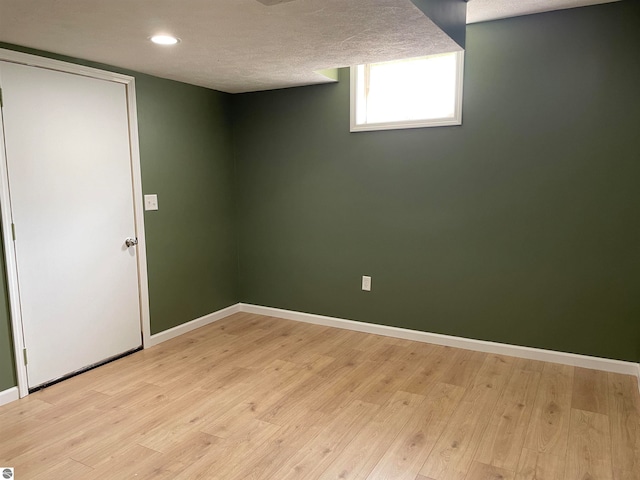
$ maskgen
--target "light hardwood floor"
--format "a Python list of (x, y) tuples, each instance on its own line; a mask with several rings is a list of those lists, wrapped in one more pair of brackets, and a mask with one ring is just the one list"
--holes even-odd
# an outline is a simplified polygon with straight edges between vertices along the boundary
[(640, 480), (640, 398), (634, 377), (408, 341), (248, 314), (238, 314), (63, 382), (0, 408), (0, 466), (15, 466), (17, 479), (260, 479), (545, 480)]

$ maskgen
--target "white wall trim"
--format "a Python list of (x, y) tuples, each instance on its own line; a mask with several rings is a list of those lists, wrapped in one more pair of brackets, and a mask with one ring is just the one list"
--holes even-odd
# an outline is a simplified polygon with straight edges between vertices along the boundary
[[(631, 375), (637, 377), (640, 391), (640, 364), (636, 363), (610, 359), (493, 342), (432, 333), (338, 318), (250, 304), (238, 303), (156, 334), (149, 337), (144, 346), (148, 348), (225, 318), (236, 313), (243, 312), (275, 317), (296, 321), (410, 340), (452, 347), (529, 359)], [(19, 398), (18, 386), (0, 392), (0, 406), (11, 402)]]
[(636, 376), (640, 387), (640, 364), (636, 363), (597, 357), (494, 342), (477, 340), (375, 324), (275, 308), (241, 303), (239, 311), (282, 318), (297, 321), (386, 336), (489, 353), (493, 353), (515, 357), (549, 362)]
[(196, 329), (223, 319), (233, 314), (240, 312), (240, 304), (235, 304), (225, 308), (169, 329), (150, 336), (143, 347), (148, 348), (166, 341)]
[(19, 399), (19, 391), (17, 385), (16, 387), (12, 387), (3, 391), (0, 391), (0, 406), (4, 405)]
[[(144, 230), (142, 187), (139, 148), (135, 84), (134, 77), (48, 58), (0, 48), (0, 61), (15, 63), (64, 72), (124, 84), (126, 90), (129, 121), (130, 146), (135, 226), (138, 239), (137, 254), (142, 344), (150, 337), (149, 302), (145, 237)], [(28, 396), (28, 387), (27, 368), (22, 361), (24, 345), (18, 281), (14, 245), (11, 228), (12, 218), (6, 162), (4, 148), (0, 148), (0, 203), (7, 272), (8, 288), (18, 387), (20, 397)], [(0, 145), (4, 145), (3, 135), (0, 128)]]

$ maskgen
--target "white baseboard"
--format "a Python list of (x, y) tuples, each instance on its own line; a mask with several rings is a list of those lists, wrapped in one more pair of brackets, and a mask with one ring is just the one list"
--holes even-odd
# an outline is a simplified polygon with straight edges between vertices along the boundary
[(166, 341), (196, 329), (220, 320), (240, 311), (240, 304), (236, 304), (225, 308), (177, 326), (150, 336), (144, 343), (144, 348), (148, 348)]
[(639, 390), (640, 388), (640, 364), (636, 363), (577, 354), (499, 343), (425, 332), (401, 328), (362, 322), (269, 307), (240, 303), (240, 311), (245, 312), (276, 317), (303, 322), (404, 339), (483, 352), (499, 354), (515, 357), (568, 365), (617, 373), (632, 375), (638, 378)]
[(1, 391), (0, 392), (0, 406), (4, 405), (19, 399), (19, 395), (18, 386)]

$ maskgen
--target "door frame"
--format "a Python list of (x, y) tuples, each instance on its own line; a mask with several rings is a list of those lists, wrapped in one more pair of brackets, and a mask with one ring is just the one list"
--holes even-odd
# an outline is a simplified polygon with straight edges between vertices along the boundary
[[(143, 348), (149, 344), (150, 336), (150, 325), (149, 302), (143, 201), (135, 85), (135, 77), (94, 68), (0, 48), (0, 61), (42, 68), (119, 83), (125, 86), (127, 102), (131, 166), (134, 207), (135, 234), (138, 238), (137, 253), (138, 286), (142, 340)], [(27, 396), (29, 391), (24, 353), (25, 344), (23, 332), (23, 322), (21, 313), (17, 266), (12, 229), (12, 214), (5, 145), (4, 130), (0, 127), (0, 199), (1, 219), (9, 301), (15, 360), (15, 368), (20, 398)]]

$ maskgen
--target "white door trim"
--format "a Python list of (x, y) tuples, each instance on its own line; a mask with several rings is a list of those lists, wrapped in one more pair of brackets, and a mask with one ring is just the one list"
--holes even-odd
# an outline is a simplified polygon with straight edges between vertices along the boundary
[[(145, 232), (144, 228), (143, 201), (135, 87), (135, 78), (130, 76), (14, 51), (4, 49), (0, 49), (0, 61), (32, 66), (121, 83), (126, 87), (129, 121), (130, 148), (131, 153), (135, 227), (138, 240), (137, 253), (141, 327), (143, 347), (148, 344), (150, 337), (150, 321)], [(8, 178), (4, 146), (4, 132), (0, 128), (0, 202), (6, 267), (7, 271), (8, 289), (19, 395), (22, 398), (28, 394), (27, 370), (23, 360), (24, 339), (20, 303), (17, 269), (12, 231), (12, 219)]]

